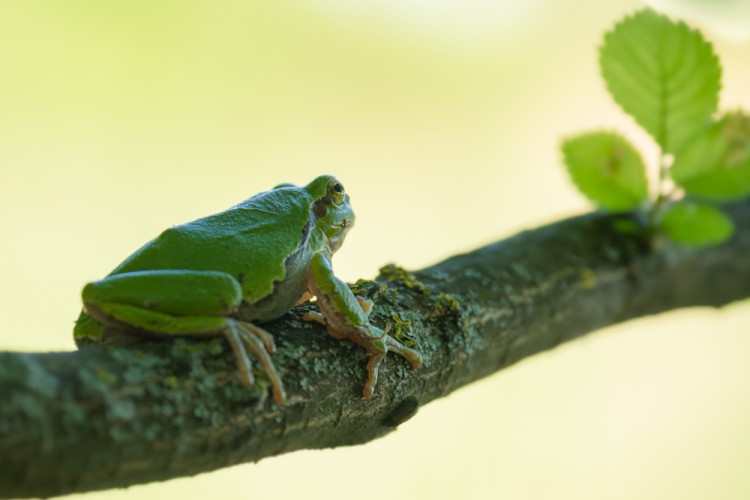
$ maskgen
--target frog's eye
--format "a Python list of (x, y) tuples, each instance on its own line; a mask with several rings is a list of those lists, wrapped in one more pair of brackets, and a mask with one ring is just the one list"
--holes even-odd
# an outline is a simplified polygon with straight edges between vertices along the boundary
[(336, 181), (332, 181), (328, 186), (328, 195), (335, 205), (340, 205), (344, 202), (345, 196), (345, 191), (343, 186), (340, 182)]

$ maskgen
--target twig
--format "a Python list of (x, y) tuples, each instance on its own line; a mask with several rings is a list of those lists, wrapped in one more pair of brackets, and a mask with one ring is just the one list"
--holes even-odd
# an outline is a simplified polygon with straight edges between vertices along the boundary
[(106, 346), (61, 353), (0, 353), (0, 497), (48, 496), (137, 484), (195, 474), (296, 450), (358, 444), (382, 436), (416, 413), (419, 406), (531, 355), (600, 328), (641, 316), (694, 305), (718, 306), (750, 296), (750, 201), (727, 207), (738, 229), (729, 243), (700, 251), (650, 243), (637, 233), (622, 230), (624, 217), (594, 214), (561, 221), (448, 260), (412, 275), (394, 266), (387, 266), (378, 280), (354, 286), (377, 303), (371, 321), (382, 326), (389, 321), (403, 342), (415, 341), (425, 360), (425, 366), (414, 371), (400, 356), (387, 356), (373, 400), (362, 399), (366, 355), (359, 347), (327, 337), (321, 326), (301, 322), (305, 308), (297, 308), (280, 320), (264, 325), (276, 335), (279, 349), (273, 360), (282, 371), (290, 401), (282, 408), (273, 403), (263, 382), (249, 391), (238, 384), (231, 354), (223, 339), (160, 341), (138, 339), (125, 347)]

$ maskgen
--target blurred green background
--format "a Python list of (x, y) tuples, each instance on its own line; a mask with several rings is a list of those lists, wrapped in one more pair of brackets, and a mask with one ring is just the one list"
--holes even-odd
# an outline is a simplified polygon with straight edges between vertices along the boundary
[[(324, 171), (338, 175), (350, 193), (359, 221), (333, 263), (339, 275), (348, 280), (373, 276), (381, 265), (394, 261), (413, 270), (529, 228), (590, 209), (567, 180), (558, 153), (560, 137), (597, 127), (620, 128), (654, 159), (654, 146), (610, 100), (598, 75), (596, 49), (606, 28), (643, 4), (635, 1), (523, 0), (406, 0), (168, 1), (0, 0), (0, 309), (4, 321), (0, 349), (37, 351), (74, 349), (70, 334), (83, 282), (101, 277), (161, 229), (224, 209), (280, 182), (304, 183)], [(718, 310), (697, 309), (630, 322), (543, 354), (432, 404), (390, 436), (362, 447), (293, 454), (186, 479), (87, 496), (91, 498), (180, 498), (433, 499), (463, 498), (564, 499), (750, 498), (750, 302)], [(661, 0), (650, 3), (687, 19), (713, 41), (724, 65), (723, 108), (750, 105), (750, 1)]]

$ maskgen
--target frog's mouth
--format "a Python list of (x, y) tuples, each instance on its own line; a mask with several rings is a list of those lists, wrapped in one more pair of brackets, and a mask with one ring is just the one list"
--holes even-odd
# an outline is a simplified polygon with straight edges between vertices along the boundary
[(336, 252), (342, 245), (346, 235), (353, 225), (354, 219), (345, 220), (340, 223), (331, 225), (336, 229), (335, 233), (329, 236), (328, 241), (330, 249), (332, 253)]

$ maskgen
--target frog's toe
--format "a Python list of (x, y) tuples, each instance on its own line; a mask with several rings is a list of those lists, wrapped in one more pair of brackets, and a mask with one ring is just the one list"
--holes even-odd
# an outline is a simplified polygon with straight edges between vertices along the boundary
[(401, 352), (399, 354), (410, 362), (413, 368), (420, 368), (423, 364), (423, 360), (422, 355), (418, 352), (408, 348), (406, 348)]
[(252, 372), (252, 365), (246, 350), (240, 337), (235, 328), (227, 328), (225, 332), (225, 336), (231, 347), (236, 359), (240, 381), (245, 387), (249, 387), (253, 386), (255, 382), (255, 378)]
[(395, 352), (410, 362), (413, 368), (420, 368), (423, 364), (423, 359), (421, 353), (405, 346), (392, 337), (388, 336), (386, 339), (389, 351)]
[(324, 326), (327, 326), (327, 322), (325, 317), (323, 314), (313, 311), (309, 311), (304, 314), (302, 318), (305, 321), (311, 321), (317, 322)]
[(269, 353), (274, 353), (276, 349), (275, 344), (273, 337), (270, 333), (263, 329), (254, 325), (251, 323), (241, 322), (242, 327), (249, 331), (263, 343), (265, 350)]
[(385, 357), (386, 353), (379, 351), (370, 351), (370, 358), (367, 365), (368, 375), (363, 391), (363, 395), (365, 399), (371, 398), (374, 394), (374, 389), (377, 384), (378, 378), (378, 372), (379, 366)]
[(315, 296), (310, 291), (306, 291), (298, 302), (297, 305), (301, 305), (305, 303)]
[(365, 399), (369, 399), (373, 397), (374, 393), (374, 386), (367, 384), (364, 387), (363, 391), (363, 395)]

